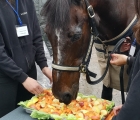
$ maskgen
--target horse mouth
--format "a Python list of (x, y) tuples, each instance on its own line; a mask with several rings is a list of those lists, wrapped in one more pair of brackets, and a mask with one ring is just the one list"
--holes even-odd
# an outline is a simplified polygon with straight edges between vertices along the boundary
[(65, 93), (61, 92), (59, 92), (56, 94), (54, 93), (55, 98), (60, 100), (58, 101), (61, 103), (67, 104), (66, 105), (70, 104), (70, 102), (71, 102), (73, 98), (71, 93), (69, 92), (63, 92)]
[(63, 94), (62, 99), (59, 99), (59, 102), (63, 103), (67, 105), (71, 103), (71, 101), (76, 99), (77, 97), (78, 90), (77, 92), (73, 92), (73, 94), (69, 93), (68, 92)]
[(68, 92), (66, 92), (60, 95), (62, 97), (58, 97), (57, 95), (57, 99), (59, 99), (59, 102), (62, 103), (66, 104), (67, 105), (71, 103), (71, 101), (76, 99), (77, 95), (78, 92), (72, 92), (74, 93)]
[(69, 94), (67, 94), (63, 96), (62, 100), (59, 100), (59, 102), (62, 102), (67, 105), (71, 103), (72, 99), (72, 96)]
[(75, 83), (76, 84), (73, 84), (71, 88), (69, 87), (64, 87), (60, 89), (59, 88), (59, 92), (57, 89), (52, 89), (53, 93), (55, 97), (55, 98), (59, 99), (59, 102), (62, 103), (66, 104), (67, 105), (71, 103), (71, 101), (76, 99), (79, 88), (79, 84)]

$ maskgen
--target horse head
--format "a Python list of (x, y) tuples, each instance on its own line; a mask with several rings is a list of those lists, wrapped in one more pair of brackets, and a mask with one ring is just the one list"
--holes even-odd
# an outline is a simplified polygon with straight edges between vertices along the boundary
[[(105, 1), (99, 0), (56, 0), (48, 0), (44, 6), (42, 13), (46, 18), (47, 23), (45, 30), (50, 41), (53, 49), (53, 66), (54, 68), (52, 72), (53, 76), (53, 82), (52, 91), (55, 97), (66, 104), (69, 104), (72, 100), (76, 98), (79, 88), (79, 80), (80, 76), (79, 67), (82, 63), (87, 53), (89, 46), (91, 38), (91, 24), (89, 23), (90, 19), (87, 9), (89, 4), (92, 6), (95, 12), (91, 17), (95, 17), (96, 26), (99, 32), (100, 38), (104, 40), (109, 39), (119, 34), (124, 30), (127, 25), (131, 20), (135, 14), (128, 15), (129, 10), (125, 13), (118, 13), (123, 11), (121, 8), (127, 9), (126, 5), (131, 7), (131, 14), (133, 10), (134, 12), (133, 2), (130, 0), (126, 2), (125, 0), (103, 0)], [(118, 11), (117, 8), (119, 5), (120, 9)]]

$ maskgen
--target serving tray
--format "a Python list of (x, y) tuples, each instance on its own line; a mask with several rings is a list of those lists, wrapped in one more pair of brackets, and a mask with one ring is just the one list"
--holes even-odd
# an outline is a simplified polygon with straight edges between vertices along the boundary
[[(90, 117), (86, 115), (90, 115), (92, 118), (98, 115), (95, 113), (97, 112), (102, 116), (100, 116), (99, 120), (110, 120), (105, 118), (108, 118), (105, 116), (108, 116), (101, 113), (104, 111), (109, 111), (106, 114), (110, 112), (114, 106), (115, 105), (114, 102), (108, 101), (101, 99), (99, 99), (92, 95), (93, 96), (84, 96), (84, 95), (79, 93), (77, 98), (76, 101), (72, 101), (72, 103), (70, 103), (70, 106), (66, 106), (67, 105), (62, 106), (62, 103), (59, 103), (59, 101), (54, 98), (53, 98), (51, 102), (48, 102), (47, 100), (49, 96), (43, 96), (45, 95), (38, 97), (40, 96), (35, 96), (29, 100), (25, 101), (22, 101), (18, 104), (21, 105), (25, 110), (32, 118), (36, 118), (40, 119), (40, 117), (47, 119), (52, 120), (52, 118), (54, 118), (58, 120), (81, 120), (85, 119), (85, 116), (89, 118), (91, 118)], [(56, 114), (56, 115), (54, 114), (58, 112), (56, 111), (59, 107), (63, 109), (60, 109), (61, 113), (62, 114)], [(37, 105), (41, 106), (41, 109), (39, 109), (35, 110), (35, 106)], [(68, 110), (72, 110), (71, 112), (65, 113), (65, 109), (66, 111)], [(81, 106), (81, 102), (83, 102), (84, 100), (84, 106), (85, 107)], [(45, 107), (42, 103), (42, 100), (44, 104), (44, 98), (45, 100)], [(54, 100), (55, 102), (57, 101), (57, 104), (55, 103), (56, 106), (52, 106), (54, 105)], [(34, 109), (29, 107), (33, 105), (34, 107)], [(52, 96), (50, 97), (54, 97), (50, 94), (50, 90), (48, 94)], [(97, 106), (99, 106), (99, 110), (97, 107)], [(109, 110), (108, 108), (105, 108), (109, 106)], [(53, 113), (51, 112), (52, 110), (54, 111)], [(43, 109), (42, 107), (41, 105), (43, 105)], [(100, 108), (100, 106), (101, 106), (103, 107)], [(80, 96), (80, 100), (79, 98)], [(64, 108), (66, 107), (66, 109)], [(77, 113), (78, 111), (78, 115)], [(97, 111), (96, 110), (97, 108)], [(102, 111), (99, 111), (100, 110)], [(47, 111), (49, 112), (46, 112)], [(79, 119), (80, 118), (82, 119)]]

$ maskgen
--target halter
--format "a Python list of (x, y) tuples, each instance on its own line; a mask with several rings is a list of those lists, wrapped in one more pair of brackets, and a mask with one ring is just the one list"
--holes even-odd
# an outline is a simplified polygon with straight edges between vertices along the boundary
[[(53, 63), (52, 65), (52, 69), (53, 68), (57, 70), (66, 71), (71, 71), (83, 73), (87, 73), (87, 71), (90, 72), (92, 77), (96, 77), (96, 74), (89, 71), (88, 68), (89, 61), (92, 47), (94, 42), (94, 40), (91, 35), (91, 38), (88, 50), (86, 55), (83, 60), (82, 64), (79, 66), (74, 67), (76, 66), (64, 66), (58, 65)], [(85, 0), (85, 1), (87, 8), (88, 14), (90, 18), (90, 22), (92, 27), (91, 28), (91, 29), (92, 32), (90, 32), (96, 36), (98, 36), (98, 32), (96, 26), (94, 17), (95, 15), (93, 8), (89, 3), (87, 0)]]
[[(106, 68), (103, 75), (97, 80), (93, 81), (91, 81), (89, 76), (94, 77), (95, 79), (96, 75), (96, 74), (92, 72), (88, 69), (88, 67), (90, 60), (92, 48), (93, 45), (95, 40), (100, 38), (98, 37), (99, 35), (96, 25), (95, 19), (94, 16), (95, 18), (95, 13), (92, 6), (87, 0), (84, 0), (87, 8), (87, 11), (89, 16), (89, 20), (91, 28), (91, 37), (89, 46), (87, 52), (86, 56), (84, 57), (82, 62), (80, 66), (65, 66), (59, 65), (52, 63), (52, 68), (60, 71), (64, 71), (77, 72), (84, 73), (86, 74), (86, 78), (88, 83), (93, 85), (96, 84), (97, 84), (103, 80), (106, 75), (106, 73), (107, 73), (110, 62), (111, 56), (109, 56), (107, 63)], [(114, 53), (124, 41), (126, 39), (124, 38), (120, 40), (116, 45), (113, 50), (110, 54)], [(134, 23), (134, 20), (133, 21)], [(131, 23), (132, 25), (132, 22)], [(128, 30), (128, 27), (127, 28)]]

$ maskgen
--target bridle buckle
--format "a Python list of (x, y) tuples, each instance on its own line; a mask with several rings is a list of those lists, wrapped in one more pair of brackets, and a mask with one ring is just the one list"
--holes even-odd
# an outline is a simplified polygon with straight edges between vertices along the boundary
[(82, 64), (81, 64), (79, 68), (79, 72), (82, 73), (86, 73), (87, 71), (87, 66)]
[(89, 5), (87, 9), (88, 13), (91, 19), (92, 18), (95, 16), (95, 15), (92, 5)]

